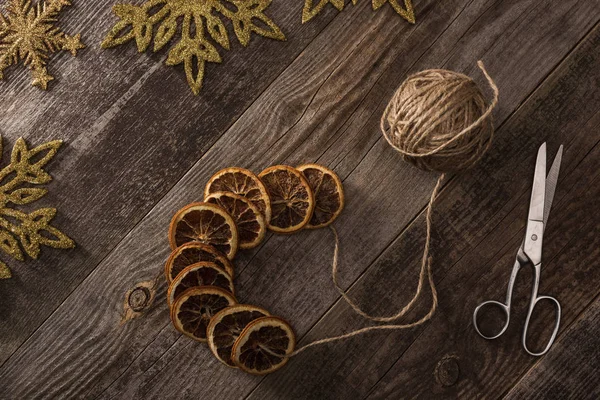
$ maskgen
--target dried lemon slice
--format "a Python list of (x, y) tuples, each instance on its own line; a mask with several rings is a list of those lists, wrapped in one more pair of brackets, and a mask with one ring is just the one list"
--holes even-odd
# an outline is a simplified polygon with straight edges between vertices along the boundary
[(231, 359), (232, 349), (235, 342), (239, 335), (247, 325), (255, 319), (270, 315), (267, 311), (257, 306), (242, 304), (237, 304), (226, 308), (214, 315), (209, 324), (207, 330), (207, 334), (208, 344), (215, 357), (225, 364), (231, 367), (236, 367)]
[(271, 230), (282, 233), (290, 233), (301, 229), (310, 221), (314, 207), (314, 200), (312, 191), (308, 182), (300, 172), (292, 167), (279, 165), (268, 168), (259, 174), (259, 177), (265, 185), (271, 201), (271, 218), (268, 222), (268, 226)]
[(167, 294), (167, 302), (170, 307), (180, 295), (186, 290), (193, 287), (204, 286), (212, 286), (222, 288), (234, 295), (234, 287), (233, 282), (229, 274), (215, 264), (210, 262), (200, 262), (187, 267), (179, 273), (170, 285)]
[(205, 198), (211, 194), (217, 192), (231, 192), (242, 196), (248, 199), (258, 208), (265, 218), (265, 221), (269, 221), (271, 217), (271, 211), (269, 197), (263, 184), (257, 176), (252, 172), (246, 169), (235, 167), (229, 167), (221, 170), (211, 177), (205, 188)]
[(240, 334), (238, 338), (235, 342), (232, 351), (232, 360), (235, 365), (246, 372), (257, 375), (263, 375), (268, 374), (277, 370), (284, 366), (288, 360), (286, 356), (292, 353), (295, 347), (295, 335), (288, 323), (277, 317), (268, 316), (259, 318), (248, 324)]
[(245, 198), (234, 193), (228, 192), (215, 192), (205, 198), (205, 202), (216, 204), (226, 210), (233, 218), (237, 227), (239, 247), (242, 249), (250, 249), (259, 245), (262, 241), (266, 233), (266, 225), (265, 220), (258, 208)]
[(172, 322), (177, 330), (195, 340), (202, 342), (206, 342), (206, 329), (212, 316), (221, 310), (236, 303), (236, 301), (232, 294), (220, 288), (209, 286), (189, 288), (181, 294), (172, 305), (170, 314)]
[(218, 266), (223, 269), (233, 278), (234, 273), (233, 266), (230, 260), (222, 253), (212, 246), (197, 242), (191, 242), (183, 245), (172, 251), (165, 265), (165, 274), (168, 283), (171, 283), (180, 272), (187, 267), (196, 263), (205, 261), (214, 263)]
[(308, 164), (296, 167), (306, 178), (313, 192), (315, 200), (315, 207), (310, 221), (306, 226), (306, 228), (314, 229), (328, 226), (339, 216), (344, 206), (344, 195), (342, 183), (338, 176), (331, 170), (318, 164)]
[(198, 242), (211, 245), (226, 255), (229, 260), (233, 259), (237, 251), (238, 245), (238, 235), (234, 220), (225, 210), (215, 204), (203, 203), (192, 203), (178, 211), (172, 218), (169, 229), (169, 239), (172, 250), (188, 242)]

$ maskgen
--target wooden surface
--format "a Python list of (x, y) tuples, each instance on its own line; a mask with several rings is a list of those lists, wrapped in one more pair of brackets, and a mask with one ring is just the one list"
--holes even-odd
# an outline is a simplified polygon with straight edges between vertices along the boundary
[[(555, 398), (594, 399), (600, 397), (600, 214), (600, 1), (414, 0), (417, 24), (409, 25), (386, 6), (373, 13), (367, 0), (338, 13), (330, 7), (308, 24), (300, 24), (302, 1), (274, 1), (268, 12), (287, 34), (286, 43), (253, 37), (249, 47), (232, 46), (221, 65), (208, 65), (201, 96), (192, 96), (181, 68), (164, 67), (165, 53), (139, 55), (133, 45), (101, 51), (98, 44), (115, 21), (110, 2), (77, 1), (63, 16), (65, 30), (82, 33), (88, 47), (76, 59), (61, 53), (49, 64), (57, 79), (46, 93), (31, 87), (26, 70), (12, 67), (0, 85), (0, 131), (8, 150), (21, 135), (32, 145), (56, 138), (66, 142), (48, 168), (55, 178), (43, 203), (60, 210), (54, 224), (78, 242), (75, 250), (44, 249), (38, 261), (11, 262), (14, 278), (0, 283), (0, 399), (59, 398), (109, 399), (158, 398), (254, 399)], [(155, 303), (140, 317), (121, 325), (125, 293), (158, 274), (168, 254), (167, 225), (175, 209), (200, 198), (205, 181), (221, 167), (236, 165), (259, 171), (272, 164), (316, 162), (333, 167), (344, 181), (347, 206), (336, 224), (341, 240), (340, 276), (344, 289), (370, 312), (389, 315), (405, 304), (415, 290), (425, 227), (423, 211), (438, 175), (411, 168), (382, 140), (377, 123), (388, 99), (408, 74), (427, 68), (447, 68), (468, 74), (485, 85), (475, 61), (482, 59), (500, 89), (500, 103), (494, 114), (497, 129), (493, 147), (477, 168), (447, 178), (434, 210), (433, 269), (441, 306), (431, 321), (419, 328), (397, 332), (377, 332), (305, 351), (277, 373), (259, 379), (222, 366), (204, 346), (179, 335), (170, 324), (165, 300), (166, 284), (161, 278)], [(292, 322), (301, 344), (368, 325), (343, 302), (329, 279), (334, 239), (327, 229), (284, 236), (269, 234), (260, 248), (236, 257), (236, 289), (240, 301), (260, 305)], [(503, 338), (489, 342), (477, 337), (471, 322), (472, 309), (485, 298), (501, 299), (524, 230), (536, 149), (545, 140), (551, 156), (564, 144), (563, 166), (544, 244), (541, 293), (556, 296), (564, 307), (561, 327), (554, 348), (543, 358), (528, 357), (519, 343), (531, 281), (528, 271), (519, 275), (513, 321)], [(532, 326), (535, 337), (544, 340), (550, 307), (540, 309)], [(426, 295), (407, 321), (425, 313), (430, 301)]]

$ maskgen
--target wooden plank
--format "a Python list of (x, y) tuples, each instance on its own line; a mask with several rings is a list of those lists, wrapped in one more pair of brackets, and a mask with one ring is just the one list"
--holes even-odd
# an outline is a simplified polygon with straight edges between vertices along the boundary
[[(182, 366), (182, 368), (173, 373), (174, 374), (168, 378), (170, 379), (174, 376), (178, 374), (183, 373), (182, 369), (186, 366)], [(195, 369), (193, 369), (190, 373), (190, 375), (193, 375), (198, 373), (199, 371)], [(331, 382), (328, 380), (324, 379), (322, 380), (318, 380), (318, 382)], [(306, 389), (306, 385), (303, 384), (302, 386), (302, 390)], [(290, 393), (288, 392), (283, 392), (287, 397)], [(281, 396), (282, 394), (282, 392), (281, 392), (276, 393)], [(317, 381), (317, 379), (313, 379), (313, 381)], [(166, 393), (166, 391), (164, 392), (158, 392), (161, 393)], [(308, 381), (311, 381), (311, 379), (308, 379)], [(183, 363), (181, 364), (185, 365), (185, 363)], [(166, 382), (168, 379), (165, 379)], [(269, 387), (270, 389), (273, 387)]]
[[(203, 172), (202, 186), (210, 174), (226, 160), (219, 160), (227, 153), (234, 159), (248, 151), (249, 143), (258, 150), (263, 149), (269, 140), (274, 144), (279, 138), (282, 131), (288, 131), (305, 113), (305, 102), (310, 104), (314, 93), (301, 93), (304, 86), (318, 88), (337, 66), (356, 46), (353, 41), (344, 39), (356, 36), (354, 29), (371, 25), (376, 14), (364, 12), (367, 6), (353, 8), (351, 13), (346, 13), (354, 22), (356, 26), (348, 26), (347, 21), (334, 25), (328, 35), (316, 42), (310, 56), (304, 56), (299, 59), (299, 65), (294, 73), (290, 72), (272, 92), (278, 94), (288, 91), (294, 93), (293, 83), (300, 92), (294, 94), (293, 103), (280, 103), (280, 97), (272, 98), (255, 108), (252, 119), (252, 126), (244, 125), (241, 131), (236, 131), (229, 141), (212, 150), (207, 165), (211, 167)], [(117, 329), (118, 323), (113, 322), (113, 317), (120, 318), (124, 292), (141, 280), (154, 276), (166, 257), (167, 249), (163, 243), (165, 222), (169, 219), (174, 207), (196, 198), (198, 191), (191, 190), (191, 186), (183, 181), (180, 187), (191, 191), (181, 194), (188, 199), (177, 198), (159, 213), (161, 220), (152, 222), (155, 226), (153, 240), (156, 246), (153, 250), (148, 249), (146, 240), (134, 253), (140, 253), (133, 258), (141, 262), (141, 253), (150, 256), (153, 260), (146, 260), (143, 264), (131, 263), (119, 256), (119, 259), (107, 259), (106, 264), (113, 273), (119, 273), (115, 280), (104, 281), (101, 288), (93, 283), (93, 298), (116, 299), (105, 315), (99, 318), (108, 317), (108, 323), (103, 327), (110, 330)], [(126, 347), (133, 344), (123, 338), (115, 343), (111, 341), (115, 338), (111, 336), (110, 341), (125, 352), (115, 357), (104, 360), (105, 365), (115, 367), (112, 374), (105, 374), (96, 369), (106, 380), (114, 379), (129, 362)], [(388, 25), (400, 26), (405, 32), (413, 28), (409, 25), (395, 18), (384, 17), (380, 15), (378, 20)], [(252, 137), (253, 145), (247, 136), (240, 133), (259, 132), (267, 128), (272, 128), (270, 136)], [(88, 352), (90, 348), (64, 344), (63, 348), (77, 348), (84, 353), (73, 354), (76, 358)], [(69, 380), (65, 380), (61, 385), (52, 385), (58, 393), (69, 385)], [(91, 328), (88, 321), (71, 321), (67, 323), (73, 329), (74, 325), (83, 324)], [(268, 109), (275, 109), (274, 113), (268, 115), (269, 121), (253, 116), (263, 116)], [(84, 285), (80, 292), (86, 296), (91, 295), (90, 286)], [(90, 372), (73, 365), (76, 372), (84, 375)], [(88, 387), (69, 387), (70, 390), (90, 390)], [(40, 386), (27, 387), (26, 390), (39, 390)], [(102, 387), (103, 381), (95, 382), (96, 387)], [(375, 45), (381, 44), (386, 37), (382, 37)], [(20, 360), (21, 356), (17, 354), (12, 360)], [(248, 155), (255, 155), (260, 153), (249, 151)], [(73, 313), (69, 318), (88, 313), (82, 314)], [(152, 339), (148, 337), (137, 337), (142, 340)], [(94, 358), (94, 365), (102, 357)], [(274, 107), (273, 100), (281, 107)], [(63, 307), (72, 308), (67, 302)], [(35, 335), (29, 342), (36, 342)], [(125, 360), (118, 360), (120, 356), (125, 356)], [(394, 36), (401, 34), (395, 29)], [(112, 285), (111, 292), (105, 288)], [(98, 337), (97, 333), (93, 333), (91, 337)], [(115, 362), (121, 362), (120, 366), (114, 365)], [(312, 76), (306, 72), (309, 68)], [(164, 324), (164, 312), (161, 317)], [(270, 122), (277, 125), (270, 127)], [(201, 183), (197, 181), (196, 188)], [(367, 28), (363, 32), (370, 32)], [(94, 292), (99, 288), (101, 292)], [(52, 380), (53, 376), (46, 376)], [(105, 343), (99, 348), (104, 348)], [(318, 66), (315, 60), (319, 60)], [(97, 320), (93, 324), (101, 322)], [(138, 348), (143, 348), (146, 344)]]
[[(160, 370), (160, 374), (152, 367), (150, 371), (142, 373), (140, 378), (136, 378), (135, 382), (120, 382), (120, 384), (128, 387), (140, 385), (140, 389), (135, 392), (140, 396), (165, 396), (179, 384), (184, 384), (186, 389), (193, 393), (198, 390), (203, 390), (202, 395), (209, 396), (236, 397), (237, 392), (232, 393), (226, 386), (222, 381), (232, 382), (235, 376), (229, 374), (228, 371), (220, 371), (225, 376), (217, 378), (215, 374), (211, 371), (206, 371), (207, 366), (206, 363), (212, 364), (211, 360), (198, 353), (187, 356), (182, 360), (176, 360), (170, 364), (166, 364), (170, 361), (161, 359), (160, 363), (164, 370)], [(254, 286), (264, 289), (265, 281), (270, 279), (273, 284), (269, 286), (269, 290), (273, 290), (274, 286), (277, 291), (273, 296), (275, 300), (269, 306), (276, 307), (280, 305), (278, 302), (285, 301), (287, 296), (281, 292), (290, 290), (288, 285), (280, 289), (276, 287), (279, 279), (292, 280), (282, 275), (277, 275), (281, 269), (288, 268), (285, 272), (289, 273), (290, 269), (301, 268), (304, 274), (309, 275), (320, 269), (323, 264), (323, 259), (322, 254), (328, 252), (321, 242), (322, 236), (311, 241), (307, 244), (302, 244), (300, 249), (295, 248), (300, 243), (294, 240), (292, 244), (287, 246), (280, 241), (273, 247), (273, 251), (269, 252), (264, 256), (260, 253), (255, 257), (262, 258), (256, 268), (268, 268), (268, 271), (262, 270), (259, 283), (253, 282), (247, 284), (243, 281), (249, 269), (244, 270), (238, 281), (239, 293), (244, 293), (250, 290), (258, 294), (257, 298), (261, 299), (259, 292), (254, 290)], [(322, 278), (319, 278), (309, 282), (309, 285), (294, 291), (294, 295), (298, 296), (297, 293), (307, 292), (311, 293), (318, 292), (314, 285), (319, 285), (319, 288), (326, 292), (331, 290), (330, 284)], [(209, 380), (213, 380), (208, 393), (204, 392), (205, 388), (194, 388), (194, 385), (201, 385)], [(350, 212), (355, 215), (361, 203), (359, 203), (353, 208), (349, 205)], [(320, 268), (315, 268), (308, 272), (306, 271), (307, 265), (316, 265)], [(289, 396), (290, 392), (278, 392), (276, 397), (281, 396)], [(318, 248), (313, 257), (309, 254), (311, 248)], [(266, 263), (275, 263), (275, 268), (269, 268), (264, 265)], [(317, 303), (323, 299), (309, 299), (311, 303)], [(294, 306), (307, 300), (299, 298)], [(285, 257), (277, 257), (277, 253), (284, 254), (288, 257), (287, 261)], [(296, 268), (296, 259), (303, 259)], [(325, 382), (329, 381), (328, 379), (318, 380), (314, 381)], [(357, 246), (359, 250), (369, 246)], [(281, 306), (281, 308), (296, 308), (292, 307)], [(364, 235), (369, 238), (369, 232)], [(307, 388), (303, 383), (302, 388)], [(164, 358), (174, 356), (172, 354)], [(362, 257), (361, 253), (357, 257)], [(251, 264), (249, 268), (254, 268)], [(196, 360), (202, 360), (200, 363)]]
[(62, 139), (66, 143), (49, 169), (55, 179), (42, 203), (59, 209), (55, 224), (75, 240), (79, 248), (67, 252), (45, 249), (38, 261), (29, 260), (26, 264), (11, 261), (14, 279), (0, 282), (1, 299), (0, 306), (0, 365), (6, 360), (81, 282), (123, 237), (151, 208), (256, 98), (331, 20), (335, 13), (326, 13), (312, 24), (300, 25), (301, 4), (285, 5), (276, 2), (269, 9), (269, 15), (281, 25), (290, 40), (279, 42), (254, 36), (247, 49), (235, 44), (230, 52), (223, 52), (224, 64), (207, 66), (205, 85), (199, 97), (193, 96), (186, 83), (183, 69), (163, 66), (164, 54), (138, 54), (133, 43), (116, 49), (100, 50), (99, 43), (117, 19), (110, 10), (113, 2), (95, 2), (75, 1), (75, 5), (65, 14), (66, 31), (83, 33), (82, 38), (88, 46), (76, 59), (64, 54), (53, 58), (50, 67), (59, 82), (54, 82), (47, 93), (29, 86), (29, 73), (20, 67), (7, 70), (7, 80), (0, 83), (0, 132), (5, 138), (5, 150), (21, 135), (33, 145), (52, 139)]
[[(231, 160), (256, 169), (274, 162), (304, 158), (314, 161), (328, 147), (330, 156), (339, 159), (352, 197), (346, 214), (358, 218), (375, 214), (384, 222), (396, 218), (398, 206), (408, 204), (405, 215), (378, 236), (367, 231), (363, 239), (374, 240), (373, 246), (351, 246), (345, 257), (359, 261), (347, 278), (351, 282), (403, 228), (424, 203), (429, 189), (421, 186), (418, 192), (403, 190), (435, 178), (400, 165), (390, 149), (371, 145), (379, 136), (365, 137), (363, 125), (375, 127), (384, 101), (406, 74), (406, 70), (424, 66), (416, 62), (431, 43), (439, 43), (430, 52), (440, 57), (426, 60), (433, 63), (448, 56), (445, 40), (459, 39), (487, 8), (486, 2), (447, 3), (431, 6), (432, 14), (405, 42), (392, 42), (402, 24), (382, 14), (371, 14), (357, 8), (344, 14), (356, 22), (352, 29), (333, 23), (326, 35), (306, 50), (327, 57), (327, 50), (342, 47), (341, 55), (324, 59), (325, 68), (301, 57), (287, 75), (273, 85), (231, 130), (136, 228), (72, 295), (17, 354), (0, 369), (0, 376), (8, 385), (24, 376), (30, 377), (17, 389), (19, 395), (43, 394), (94, 397), (115, 381), (114, 391), (105, 392), (103, 396), (158, 397), (176, 393), (183, 396), (236, 397), (247, 392), (257, 384), (257, 379), (219, 367), (201, 346), (177, 338), (168, 325), (165, 306), (156, 307), (142, 319), (118, 328), (119, 313), (123, 293), (136, 282), (153, 276), (165, 256), (164, 228), (173, 210), (195, 197), (210, 174)], [(292, 320), (302, 335), (336, 298), (323, 268), (327, 267), (329, 250), (323, 242), (324, 231), (289, 237), (272, 237), (260, 251), (238, 262), (238, 267), (249, 261), (238, 280), (243, 299), (265, 305)], [(539, 46), (543, 51), (529, 52), (531, 59), (522, 62), (540, 62), (548, 69), (538, 69), (534, 74), (520, 75), (520, 70), (511, 71), (511, 79), (501, 87), (511, 105), (502, 111), (505, 118), (568, 51), (567, 40), (554, 47), (544, 40), (545, 30), (529, 36), (526, 47)], [(539, 24), (549, 24), (561, 19), (569, 28), (569, 39), (574, 43), (597, 18), (584, 3), (570, 12), (560, 7), (553, 13), (543, 13)], [(111, 305), (93, 314), (94, 321), (82, 320), (77, 316), (89, 313), (91, 301), (99, 297)], [(344, 46), (345, 34), (335, 36), (339, 29), (343, 33), (367, 32), (355, 50)], [(355, 225), (347, 219), (339, 221), (345, 248), (352, 240)], [(498, 8), (482, 20), (488, 22), (500, 14), (510, 27), (508, 16), (522, 12), (510, 6), (504, 15)], [(468, 18), (458, 26), (445, 30), (460, 11), (460, 6), (466, 6)], [(364, 183), (376, 184), (388, 185), (368, 195), (359, 186)], [(459, 45), (467, 49), (482, 41), (481, 37), (474, 35)], [(520, 45), (502, 42), (497, 53), (491, 52), (491, 58)], [(389, 190), (399, 197), (383, 205), (378, 199)], [(284, 98), (293, 105), (282, 103), (281, 93), (292, 93), (301, 97)], [(379, 46), (384, 46), (378, 57), (364, 57)], [(350, 124), (344, 118), (360, 104)], [(264, 131), (260, 138), (248, 137), (247, 132)], [(43, 365), (53, 365), (54, 376), (43, 370)], [(340, 43), (324, 46), (332, 37), (340, 38)], [(472, 59), (485, 49), (464, 55)], [(330, 131), (340, 132), (332, 143)], [(61, 333), (69, 330), (77, 332), (67, 337)], [(388, 65), (394, 66), (379, 80)], [(437, 37), (444, 32), (448, 35), (436, 42)], [(335, 372), (331, 370), (324, 379), (330, 379)], [(362, 102), (361, 94), (368, 93), (367, 100)], [(507, 25), (498, 24), (497, 29), (502, 31)], [(367, 152), (368, 157), (354, 170)], [(348, 76), (352, 76), (354, 85), (348, 83)], [(534, 6), (532, 1), (521, 6)], [(43, 346), (52, 342), (52, 349)]]
[[(490, 343), (477, 336), (471, 324), (472, 310), (484, 298), (502, 298), (505, 290), (505, 281), (523, 230), (521, 225), (517, 234), (503, 246), (499, 254), (478, 249), (467, 255), (440, 284), (440, 296), (444, 295), (450, 301), (457, 301), (467, 293), (471, 294), (463, 307), (445, 307), (432, 323), (404, 351), (402, 356), (375, 386), (368, 398), (387, 398), (410, 390), (411, 396), (447, 397), (455, 396), (496, 398), (511, 388), (517, 378), (535, 363), (536, 359), (527, 355), (521, 347), (520, 339), (530, 287), (530, 275), (523, 271), (519, 276), (511, 326), (503, 338)], [(545, 246), (546, 262), (540, 292), (551, 294), (559, 298), (563, 307), (562, 330), (566, 329), (576, 316), (598, 292), (599, 275), (588, 267), (598, 255), (598, 240), (573, 243), (572, 236), (584, 233), (597, 234), (600, 225), (597, 219), (583, 223), (590, 210), (598, 206), (592, 197), (597, 197), (598, 192), (588, 193), (585, 189), (598, 186), (598, 174), (588, 180), (580, 177), (584, 169), (575, 171), (568, 179), (580, 178), (574, 188), (556, 205), (564, 207), (560, 215), (552, 215), (553, 222), (563, 222), (560, 237), (555, 230), (547, 240), (552, 246)], [(525, 210), (519, 207), (483, 242), (481, 247), (488, 248), (503, 242), (518, 222), (518, 214), (523, 215)], [(532, 326), (533, 338), (538, 337), (541, 344), (547, 337), (549, 322), (553, 316), (549, 309), (542, 308)], [(587, 169), (599, 160), (600, 149), (596, 146), (592, 157), (585, 160)], [(449, 368), (455, 368), (458, 372), (456, 377), (449, 381), (444, 380)], [(479, 265), (485, 265), (486, 271), (476, 271)]]
[[(526, 355), (520, 344), (521, 330), (530, 287), (529, 274), (525, 272), (520, 274), (512, 324), (503, 338), (492, 342), (479, 339), (470, 323), (473, 310), (482, 299), (493, 298), (501, 299), (506, 289), (505, 282), (524, 228), (528, 194), (520, 189), (515, 192), (516, 206), (512, 200), (503, 200), (490, 211), (475, 209), (484, 220), (490, 215), (490, 221), (476, 237), (463, 237), (461, 241), (476, 242), (460, 253), (459, 262), (440, 276), (439, 296), (446, 299), (434, 321), (423, 330), (411, 335), (409, 347), (401, 346), (401, 357), (375, 386), (368, 398), (384, 398), (404, 393), (417, 397), (479, 396), (496, 397), (510, 388), (516, 379), (537, 360)], [(540, 293), (549, 293), (559, 298), (563, 307), (562, 332), (598, 293), (599, 274), (591, 266), (598, 255), (598, 241), (596, 237), (600, 221), (589, 216), (598, 205), (598, 175), (596, 167), (600, 156), (597, 131), (600, 124), (600, 97), (591, 95), (579, 82), (599, 82), (598, 74), (600, 33), (596, 30), (575, 56), (570, 58), (533, 99), (525, 105), (513, 123), (506, 127), (527, 140), (524, 149), (531, 154), (525, 170), (530, 172), (536, 145), (547, 139), (554, 149), (562, 142), (567, 144), (562, 174), (544, 248), (544, 269)], [(500, 181), (493, 178), (478, 191), (490, 185), (519, 186), (509, 180), (523, 169), (509, 161)], [(532, 326), (534, 338), (547, 339), (550, 310), (543, 310)], [(450, 192), (440, 202), (441, 209), (437, 218), (442, 218), (446, 211), (452, 215), (448, 206), (459, 199)], [(452, 367), (460, 371), (456, 381), (445, 382), (438, 377), (448, 375), (440, 371)], [(455, 259), (444, 251), (439, 257), (443, 269)], [(387, 340), (396, 340), (394, 347), (398, 347), (397, 336), (391, 335)], [(381, 345), (381, 350), (390, 349), (391, 343)], [(552, 126), (544, 127), (543, 120), (551, 121)], [(465, 304), (458, 308), (450, 304)], [(508, 153), (503, 150), (498, 157)]]
[[(550, 121), (554, 124), (557, 120), (567, 122), (579, 117), (580, 112), (585, 114), (581, 99), (591, 96), (585, 86), (573, 97), (581, 100), (559, 112), (566, 95), (561, 91), (552, 92), (554, 98), (544, 100), (548, 103), (546, 113), (526, 129), (520, 127), (530, 116), (525, 114), (509, 128), (499, 132), (493, 152), (477, 170), (465, 173), (461, 185), (452, 189), (457, 191), (446, 201), (443, 197), (436, 213), (434, 254), (436, 261), (436, 277), (442, 274), (479, 241), (518, 204), (527, 205), (522, 195), (530, 188), (530, 182), (523, 180), (515, 193), (505, 187), (516, 173), (530, 173), (530, 168), (522, 165), (523, 160), (533, 158), (540, 137), (532, 135)], [(384, 341), (385, 334), (373, 334), (371, 341), (358, 339), (341, 345), (312, 350), (310, 355), (298, 356), (307, 360), (295, 360), (280, 373), (267, 378), (249, 398), (275, 398), (279, 396), (298, 397), (322, 396), (326, 398), (354, 398), (362, 395), (384, 375), (403, 350), (421, 331), (404, 332), (391, 335)], [(424, 234), (424, 223), (422, 219), (416, 221), (407, 234), (400, 238), (361, 279), (360, 284), (350, 292), (361, 304), (368, 305), (368, 311), (387, 310), (386, 315), (404, 305), (414, 291), (415, 280)], [(345, 332), (366, 324), (342, 303), (333, 307), (316, 327), (303, 338), (304, 343)], [(353, 262), (355, 243), (346, 244), (342, 239), (342, 254), (349, 251), (351, 258), (341, 264), (345, 274), (361, 261)], [(573, 73), (569, 78), (571, 89), (580, 86), (581, 80), (594, 82), (594, 79)], [(400, 380), (411, 387), (415, 380), (433, 376), (433, 370), (429, 369), (408, 379)], [(539, 29), (544, 23), (530, 14), (525, 24), (533, 30)], [(499, 245), (491, 240), (485, 249), (477, 248), (476, 252), (490, 251)], [(525, 212), (518, 214), (516, 229), (521, 229)], [(503, 139), (513, 133), (522, 140), (514, 142)], [(537, 40), (533, 34), (520, 31), (521, 35), (532, 41)], [(583, 73), (596, 66), (592, 60)], [(393, 392), (397, 396), (405, 396), (408, 391), (401, 392)], [(506, 48), (499, 51), (503, 54), (510, 53)], [(438, 221), (441, 215), (449, 222)], [(553, 131), (557, 128), (553, 125), (547, 128)], [(597, 112), (594, 107), (586, 112)], [(398, 287), (406, 288), (399, 294)], [(362, 239), (370, 237), (368, 231)], [(547, 23), (552, 28), (556, 23)], [(465, 237), (465, 232), (473, 236)], [(367, 246), (359, 246), (360, 251)], [(545, 51), (536, 46), (539, 52)], [(496, 46), (502, 48), (503, 42)], [(568, 137), (573, 137), (569, 130)]]
[[(475, 171), (466, 173), (456, 186), (452, 185), (450, 196), (443, 195), (436, 206), (434, 252), (436, 277), (442, 276), (455, 260), (459, 260), (518, 204), (523, 206), (515, 216), (516, 226), (507, 232), (522, 228), (527, 200), (523, 195), (529, 190), (530, 180), (524, 180), (516, 188), (507, 188), (516, 173), (530, 174), (532, 163), (522, 164), (525, 159), (533, 160), (535, 148), (541, 139), (535, 132), (545, 133), (544, 124), (553, 123), (546, 130), (553, 132), (560, 129), (562, 135), (571, 139), (582, 118), (597, 111), (598, 102), (582, 104), (589, 101), (590, 94), (587, 88), (580, 85), (580, 81), (595, 82), (597, 78), (590, 74), (597, 66), (597, 60), (586, 51), (581, 51), (582, 65), (566, 77), (557, 77), (551, 85), (556, 88), (548, 95), (540, 94), (528, 105), (535, 110), (543, 100), (547, 104), (538, 117), (533, 117), (525, 111), (505, 129), (500, 131), (494, 149), (484, 164)], [(327, 392), (331, 398), (342, 397), (352, 398), (360, 396), (390, 368), (391, 364), (403, 350), (421, 331), (387, 334), (374, 334), (368, 339), (357, 339), (341, 345), (311, 350), (315, 354), (299, 356), (306, 357), (306, 361), (295, 360), (279, 374), (264, 380), (265, 389), (256, 391), (251, 398), (276, 397), (273, 393), (300, 398), (302, 393), (317, 396)], [(415, 279), (424, 233), (424, 223), (421, 219), (416, 221), (409, 231), (394, 244), (351, 292), (352, 296), (372, 312), (379, 310), (397, 310), (413, 294), (414, 286), (407, 288), (405, 294), (395, 288), (416, 285)], [(345, 332), (365, 324), (342, 303), (332, 308), (324, 320), (304, 338), (304, 342)], [(433, 379), (433, 367), (413, 373), (414, 364), (395, 369), (390, 377), (398, 376), (398, 380), (406, 385), (401, 391), (386, 394), (403, 397), (418, 379)], [(576, 148), (569, 152), (579, 154), (574, 160), (575, 165), (595, 142), (570, 140)], [(492, 255), (499, 244), (492, 240), (486, 243), (487, 247), (473, 249), (471, 263), (484, 253)], [(576, 139), (588, 138), (592, 141), (598, 137), (587, 130), (577, 134)], [(513, 133), (520, 141), (514, 142), (507, 140), (508, 132)], [(453, 296), (447, 304), (461, 304), (462, 300)], [(429, 358), (417, 352), (417, 363)], [(561, 129), (561, 125), (555, 126), (556, 121), (571, 125)], [(572, 99), (579, 99), (569, 107), (564, 106)], [(562, 68), (564, 75), (573, 65), (569, 65)], [(406, 271), (399, 270), (398, 260), (407, 261), (400, 263)], [(588, 47), (597, 46), (596, 40), (592, 40)], [(510, 247), (510, 256), (514, 257), (514, 246)], [(300, 388), (294, 385), (297, 381), (303, 382)], [(556, 81), (565, 81), (558, 87)], [(342, 252), (349, 251), (344, 245)], [(579, 91), (570, 94), (576, 87)], [(445, 331), (438, 326), (436, 331)]]
[(512, 399), (535, 399), (543, 398), (548, 400), (569, 398), (586, 399), (597, 399), (600, 395), (600, 382), (597, 378), (600, 370), (600, 336), (598, 330), (600, 323), (600, 299), (597, 298), (555, 344), (553, 350), (529, 371), (508, 394), (505, 398)]

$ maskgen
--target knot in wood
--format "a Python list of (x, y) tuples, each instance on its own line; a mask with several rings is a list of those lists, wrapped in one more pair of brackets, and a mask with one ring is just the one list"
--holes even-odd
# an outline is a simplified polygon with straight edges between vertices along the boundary
[(460, 370), (458, 362), (455, 356), (447, 356), (441, 359), (436, 366), (435, 371), (435, 376), (437, 381), (444, 387), (449, 387), (454, 385), (458, 382), (459, 378)]
[(146, 287), (141, 286), (133, 289), (130, 293), (128, 299), (128, 303), (130, 307), (133, 311), (138, 312), (143, 311), (149, 304), (151, 297), (150, 290)]

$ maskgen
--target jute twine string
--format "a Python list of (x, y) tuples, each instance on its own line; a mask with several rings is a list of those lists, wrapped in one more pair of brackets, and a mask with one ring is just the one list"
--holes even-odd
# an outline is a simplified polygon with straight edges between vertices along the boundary
[(426, 211), (426, 234), (417, 289), (411, 300), (396, 314), (389, 316), (373, 316), (362, 310), (347, 294), (338, 282), (337, 275), (338, 271), (339, 237), (335, 228), (331, 227), (335, 240), (335, 246), (332, 267), (332, 280), (340, 295), (356, 313), (369, 320), (376, 322), (389, 322), (399, 319), (411, 311), (423, 292), (426, 278), (431, 289), (432, 303), (428, 313), (412, 323), (369, 326), (341, 335), (314, 341), (284, 356), (264, 349), (277, 357), (292, 357), (314, 346), (334, 342), (377, 330), (396, 330), (412, 328), (423, 324), (433, 316), (438, 306), (438, 297), (432, 274), (430, 251), (433, 206), (440, 189), (446, 173), (471, 167), (479, 161), (491, 145), (494, 131), (491, 114), (498, 102), (498, 89), (480, 60), (478, 64), (493, 92), (493, 100), (487, 106), (483, 94), (475, 82), (468, 76), (447, 70), (426, 70), (411, 76), (400, 86), (386, 108), (381, 120), (381, 130), (387, 142), (407, 161), (424, 170), (442, 172), (432, 192)]

